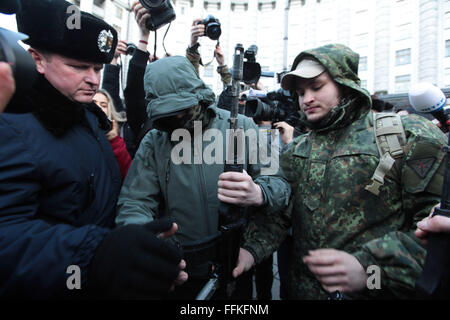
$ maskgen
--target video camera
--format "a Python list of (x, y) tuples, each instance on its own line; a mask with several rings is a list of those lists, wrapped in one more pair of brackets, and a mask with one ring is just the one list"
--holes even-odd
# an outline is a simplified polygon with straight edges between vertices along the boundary
[(155, 31), (164, 25), (169, 23), (175, 19), (176, 15), (170, 0), (139, 0), (143, 7), (147, 9), (151, 16), (146, 22), (146, 27), (148, 30)]
[[(256, 56), (259, 48), (255, 45), (251, 45), (244, 53), (243, 76), (242, 81), (247, 85), (256, 84), (259, 80), (262, 74), (260, 64), (256, 62)], [(230, 73), (234, 72), (230, 68)], [(272, 76), (274, 75), (269, 75)]]
[[(11, 31), (0, 27), (0, 61), (10, 63), (15, 81), (16, 90), (10, 102), (10, 104), (19, 97), (24, 96), (31, 88), (37, 76), (36, 66), (34, 61), (30, 54), (18, 43), (18, 41), (27, 39), (29, 37), (22, 33)], [(0, 12), (10, 14), (15, 12), (20, 9), (20, 2), (12, 1), (5, 1), (0, 6)], [(8, 110), (11, 112), (24, 112), (28, 110), (20, 110)]]
[(206, 18), (196, 24), (201, 24), (205, 25), (205, 35), (209, 37), (212, 40), (218, 40), (221, 35), (221, 25), (218, 19), (211, 15), (208, 15)]
[(255, 83), (257, 83), (261, 75), (261, 68), (260, 64), (256, 62), (256, 56), (258, 51), (258, 47), (256, 45), (252, 45), (244, 52), (244, 58), (247, 60), (244, 62), (243, 79), (244, 83), (249, 85)]
[(294, 101), (290, 95), (290, 93), (280, 88), (279, 90), (273, 91), (266, 94), (260, 91), (254, 90), (250, 90), (248, 96), (243, 95), (241, 99), (245, 100), (245, 115), (254, 119), (255, 122), (264, 121), (270, 121), (273, 123), (281, 121), (284, 121), (294, 127), (298, 124), (299, 114), (296, 110)]

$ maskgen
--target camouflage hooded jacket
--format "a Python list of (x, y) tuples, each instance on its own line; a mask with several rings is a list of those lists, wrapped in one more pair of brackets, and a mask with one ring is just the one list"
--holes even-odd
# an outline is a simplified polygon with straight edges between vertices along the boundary
[(334, 80), (347, 94), (338, 106), (332, 109), (327, 121), (307, 134), (297, 137), (281, 157), (281, 166), (292, 187), (292, 193), (288, 210), (269, 216), (255, 215), (246, 232), (244, 246), (254, 257), (257, 264), (277, 248), (292, 225), (294, 243), (289, 268), (289, 299), (327, 299), (327, 293), (302, 261), (308, 250), (332, 248), (354, 254), (365, 270), (373, 264), (381, 268), (381, 290), (366, 290), (351, 295), (352, 298), (384, 298), (395, 297), (402, 298), (414, 296), (414, 284), (421, 272), (426, 252), (414, 234), (416, 223), (429, 214), (433, 206), (440, 201), (444, 169), (444, 153), (442, 149), (447, 139), (433, 123), (419, 116), (404, 116), (402, 120), (407, 140), (404, 146), (404, 154), (386, 176), (378, 197), (364, 189), (368, 185), (380, 159), (374, 136), (370, 96), (364, 89), (360, 88), (357, 73), (359, 56), (343, 45), (328, 45), (319, 48), (303, 52), (295, 59), (292, 71), (305, 56), (312, 56), (324, 65)]

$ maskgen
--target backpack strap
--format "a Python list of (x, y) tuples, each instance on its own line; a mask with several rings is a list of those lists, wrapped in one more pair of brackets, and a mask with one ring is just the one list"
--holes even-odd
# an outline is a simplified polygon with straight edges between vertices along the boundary
[(377, 196), (379, 195), (379, 189), (384, 183), (384, 177), (392, 168), (396, 160), (402, 158), (404, 153), (403, 147), (406, 142), (406, 138), (400, 115), (393, 113), (373, 113), (373, 122), (375, 138), (380, 157), (380, 161), (371, 179), (372, 183), (366, 186), (365, 189)]

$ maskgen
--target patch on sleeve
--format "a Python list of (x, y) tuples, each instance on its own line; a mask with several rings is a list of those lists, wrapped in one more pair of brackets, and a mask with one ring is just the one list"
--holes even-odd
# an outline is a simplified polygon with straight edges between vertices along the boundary
[(433, 166), (436, 160), (435, 158), (431, 157), (430, 158), (416, 159), (407, 161), (407, 165), (411, 168), (418, 174), (421, 179), (425, 178), (430, 170)]

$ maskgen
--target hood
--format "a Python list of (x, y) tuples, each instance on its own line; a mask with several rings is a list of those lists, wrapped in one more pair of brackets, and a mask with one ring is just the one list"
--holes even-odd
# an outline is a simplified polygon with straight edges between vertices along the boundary
[(323, 65), (330, 74), (334, 81), (343, 86), (350, 88), (356, 95), (365, 100), (367, 105), (371, 107), (371, 102), (370, 93), (366, 90), (360, 87), (360, 80), (358, 76), (359, 55), (346, 46), (341, 44), (329, 44), (314, 49), (306, 50), (300, 53), (295, 59), (291, 71), (295, 70), (300, 61), (307, 57), (316, 59)]
[[(296, 70), (298, 64), (305, 58), (315, 59), (321, 63), (329, 73), (334, 81), (340, 85), (342, 95), (340, 104), (331, 110), (326, 117), (318, 122), (312, 123), (308, 122), (304, 113), (300, 111), (300, 123), (313, 130), (323, 132), (341, 128), (346, 126), (363, 116), (370, 111), (372, 105), (370, 95), (368, 91), (360, 87), (360, 80), (358, 76), (359, 55), (347, 47), (341, 44), (330, 44), (301, 52), (295, 59), (291, 70)], [(293, 92), (294, 99), (299, 110), (297, 94)]]
[(182, 56), (173, 56), (164, 58), (148, 64), (145, 72), (144, 81), (144, 87), (148, 104), (146, 109), (150, 119), (154, 120), (176, 114), (181, 111), (200, 104), (209, 105), (215, 102), (215, 95), (199, 77), (190, 61), (186, 58)]

